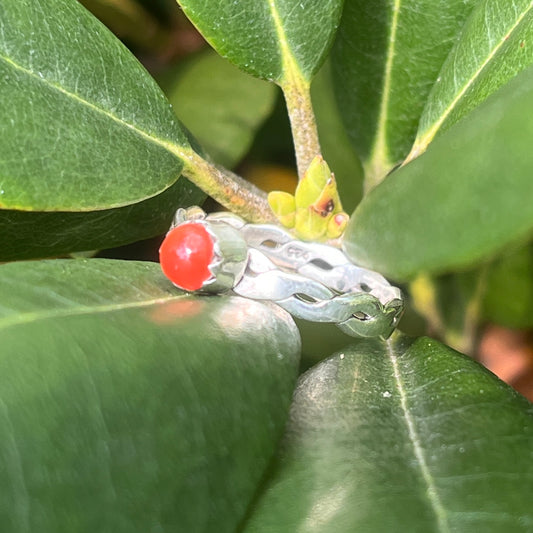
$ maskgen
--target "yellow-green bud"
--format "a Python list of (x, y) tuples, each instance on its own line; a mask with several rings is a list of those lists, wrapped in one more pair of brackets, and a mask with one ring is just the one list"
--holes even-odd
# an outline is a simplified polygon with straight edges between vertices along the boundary
[(268, 202), (275, 216), (284, 227), (293, 228), (295, 224), (295, 212), (296, 214), (295, 200), (294, 196), (286, 192), (278, 191), (273, 191), (268, 194)]
[(318, 241), (337, 238), (341, 236), (347, 224), (349, 216), (343, 211), (334, 175), (327, 164), (320, 155), (317, 155), (311, 163), (304, 176), (298, 184), (294, 196), (287, 193), (277, 191), (271, 192), (268, 196), (268, 201), (276, 217), (285, 227), (294, 228), (294, 232), (299, 239)]

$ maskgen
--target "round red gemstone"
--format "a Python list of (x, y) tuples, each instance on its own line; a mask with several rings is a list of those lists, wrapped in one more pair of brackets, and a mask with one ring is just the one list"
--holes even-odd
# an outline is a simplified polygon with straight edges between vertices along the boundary
[(213, 239), (202, 224), (193, 222), (181, 224), (170, 231), (162, 243), (159, 251), (161, 267), (165, 275), (177, 286), (188, 291), (192, 291), (200, 289), (205, 281), (213, 276), (208, 267), (213, 260), (214, 250)]

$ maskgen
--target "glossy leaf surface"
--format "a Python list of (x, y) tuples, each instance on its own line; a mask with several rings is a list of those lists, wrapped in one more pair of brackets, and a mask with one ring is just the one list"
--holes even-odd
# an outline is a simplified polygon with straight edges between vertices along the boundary
[(282, 85), (288, 80), (295, 76), (309, 81), (320, 66), (329, 48), (341, 14), (343, 0), (304, 0), (296, 2), (289, 0), (240, 0), (236, 2), (214, 2), (207, 0), (177, 0), (186, 14), (216, 51), (243, 69), (259, 77), (275, 81)]
[(116, 247), (163, 234), (167, 231), (177, 208), (201, 203), (205, 198), (205, 194), (195, 187), (187, 180), (183, 178), (160, 194), (138, 203), (118, 208), (91, 212), (36, 212), (5, 210), (0, 210), (0, 262), (5, 261), (51, 257), (77, 252)]
[(422, 151), (438, 132), (443, 132), (463, 117), (496, 90), (533, 62), (533, 5), (530, 0), (483, 0), (477, 5), (462, 31), (459, 40), (446, 60), (432, 89), (420, 120), (419, 130), (413, 151), (415, 154)]
[(331, 75), (331, 68), (329, 60), (316, 76), (311, 87), (311, 92), (322, 153), (326, 161), (334, 173), (344, 211), (351, 212), (355, 208), (362, 196), (363, 171), (359, 160), (348, 137), (342, 121), (342, 114), (335, 100)]
[(0, 527), (2, 531), (38, 531), (43, 533), (114, 532), (235, 531), (262, 475), (284, 425), (298, 365), (299, 338), (292, 319), (276, 307), (233, 297), (191, 297), (177, 291), (161, 274), (158, 264), (101, 260), (60, 260), (0, 266), (2, 356), (0, 360), (0, 470), (3, 481), (0, 488)]
[(158, 86), (126, 48), (99, 22), (75, 0), (3, 0), (0, 7), (0, 101), (8, 104), (0, 107), (0, 208), (9, 209), (51, 211), (88, 210), (115, 207), (146, 199), (164, 190), (177, 180), (182, 167), (181, 149), (189, 146), (169, 104)]
[(163, 88), (179, 118), (196, 139), (216, 162), (230, 168), (234, 167), (246, 153), (250, 146), (257, 130), (272, 111), (276, 96), (276, 87), (247, 75), (214, 52), (209, 51), (192, 59), (185, 67), (161, 80)]
[(351, 220), (344, 241), (345, 247), (354, 260), (394, 278), (409, 278), (421, 271), (438, 273), (475, 264), (493, 255), (514, 241), (526, 240), (533, 229), (533, 182), (531, 178), (533, 125), (530, 116), (533, 111), (533, 69), (529, 68), (432, 143), (425, 154), (397, 171), (375, 189), (360, 203)]
[(471, 0), (386, 0), (378, 3), (361, 0), (347, 0), (337, 38), (332, 52), (335, 87), (346, 128), (364, 164), (369, 185), (377, 183), (398, 163), (407, 155), (415, 136), (420, 115), (426, 98), (448, 53), (452, 47), (463, 23), (475, 2)]
[(398, 337), (385, 343), (373, 341), (355, 344), (318, 365), (301, 377), (295, 393), (288, 426), (267, 486), (251, 513), (246, 533), (290, 533), (298, 531), (349, 533), (353, 532), (404, 531), (426, 533), (454, 531), (527, 532), (533, 527), (533, 514), (530, 497), (533, 486), (533, 409), (530, 403), (472, 360), (431, 339), (421, 338), (415, 340)]

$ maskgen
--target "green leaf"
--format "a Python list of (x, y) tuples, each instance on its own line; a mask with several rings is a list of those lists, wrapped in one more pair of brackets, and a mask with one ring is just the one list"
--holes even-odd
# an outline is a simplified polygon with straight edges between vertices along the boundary
[(533, 5), (530, 0), (483, 0), (477, 5), (462, 31), (460, 38), (446, 60), (432, 89), (420, 120), (419, 129), (412, 153), (413, 157), (422, 152), (435, 135), (444, 131), (463, 117), (496, 90), (533, 62)]
[(488, 320), (507, 327), (520, 328), (528, 328), (533, 327), (533, 314), (531, 308), (531, 304), (533, 300), (533, 247), (530, 245), (508, 252), (488, 267), (487, 284), (483, 305), (484, 317)]
[(342, 122), (342, 117), (334, 97), (330, 63), (328, 60), (315, 78), (311, 87), (313, 106), (315, 112), (320, 143), (324, 158), (334, 173), (344, 211), (351, 212), (362, 198), (363, 173), (360, 161), (354, 151)]
[(57, 256), (75, 252), (104, 249), (123, 245), (165, 233), (170, 226), (174, 213), (178, 207), (186, 207), (202, 202), (206, 196), (186, 179), (181, 179), (165, 191), (154, 197), (141, 202), (118, 208), (91, 212), (34, 212), (7, 210), (0, 210), (0, 262), (22, 259), (31, 259)]
[(342, 0), (303, 0), (296, 2), (292, 0), (240, 0), (236, 2), (212, 2), (205, 0), (178, 0), (185, 13), (216, 51), (243, 69), (258, 77), (274, 81), (283, 86), (292, 83), (293, 78), (303, 79), (309, 82), (322, 63), (332, 41), (342, 10)]
[(0, 476), (0, 529), (7, 532), (38, 531), (43, 533), (102, 532), (131, 533), (190, 531), (234, 532), (273, 452), (285, 422), (298, 365), (299, 338), (291, 317), (276, 307), (234, 297), (194, 297), (178, 292), (160, 273), (159, 264), (97, 260), (58, 260), (49, 262), (9, 264), (0, 267), (2, 355), (0, 362)]
[(531, 178), (533, 123), (529, 118), (533, 110), (533, 67), (519, 75), (432, 143), (425, 154), (398, 170), (365, 197), (356, 210), (347, 229), (344, 242), (347, 251), (356, 262), (394, 278), (410, 278), (420, 271), (439, 273), (474, 265), (494, 255), (510, 243), (527, 240), (533, 228), (533, 182)]
[(415, 137), (419, 118), (426, 98), (448, 53), (454, 44), (458, 32), (476, 0), (386, 0), (377, 4), (363, 0), (347, 0), (337, 38), (332, 54), (335, 88), (347, 130), (363, 162), (369, 186), (373, 186), (383, 179), (390, 170), (406, 156)]
[(251, 514), (246, 533), (290, 533), (297, 531), (336, 533), (404, 531), (425, 533), (454, 531), (527, 532), (533, 528), (531, 493), (533, 489), (533, 409), (530, 403), (474, 361), (431, 339), (425, 338), (414, 340), (398, 337), (392, 342), (371, 341), (356, 344), (333, 356), (302, 376), (297, 387), (284, 439), (268, 483)]
[(233, 167), (239, 162), (249, 149), (257, 130), (273, 110), (277, 91), (272, 85), (256, 79), (244, 73), (212, 51), (208, 51), (194, 58), (186, 66), (164, 76), (161, 81), (163, 88), (181, 121), (200, 143), (215, 161), (229, 168)]
[(75, 0), (3, 0), (0, 7), (0, 101), (9, 104), (0, 106), (0, 153), (5, 155), (0, 161), (0, 207), (6, 209), (53, 211), (75, 211), (111, 208), (143, 200), (163, 191), (177, 180), (183, 165), (182, 158), (190, 152), (189, 144), (161, 90), (129, 51), (99, 22)]

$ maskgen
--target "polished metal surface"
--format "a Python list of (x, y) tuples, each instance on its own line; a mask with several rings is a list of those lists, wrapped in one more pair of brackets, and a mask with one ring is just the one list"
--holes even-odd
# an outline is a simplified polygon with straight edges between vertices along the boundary
[(176, 214), (173, 227), (186, 221), (202, 221), (215, 239), (215, 261), (212, 266), (218, 280), (201, 289), (208, 291), (230, 289), (238, 295), (256, 300), (271, 300), (296, 317), (315, 322), (332, 322), (349, 335), (361, 337), (375, 337), (388, 338), (396, 327), (403, 312), (403, 301), (401, 291), (376, 272), (354, 265), (340, 249), (325, 244), (305, 242), (296, 239), (286, 230), (278, 226), (266, 224), (249, 224), (236, 215), (229, 213), (214, 213), (206, 216), (200, 208), (194, 207), (187, 210), (180, 209)]

